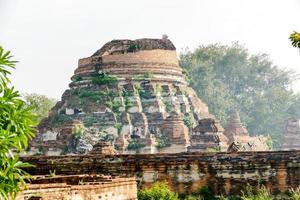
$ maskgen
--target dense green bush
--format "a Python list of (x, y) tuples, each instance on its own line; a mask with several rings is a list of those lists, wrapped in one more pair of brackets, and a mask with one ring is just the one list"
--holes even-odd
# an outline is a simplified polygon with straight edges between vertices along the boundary
[(242, 196), (241, 199), (244, 200), (272, 200), (273, 198), (270, 193), (264, 186), (262, 186), (256, 190), (252, 187), (251, 186), (247, 186), (245, 190), (245, 191), (242, 192)]
[(155, 182), (152, 187), (148, 189), (143, 190), (138, 192), (138, 200), (178, 200), (178, 197), (176, 193), (172, 192), (166, 183), (160, 182)]

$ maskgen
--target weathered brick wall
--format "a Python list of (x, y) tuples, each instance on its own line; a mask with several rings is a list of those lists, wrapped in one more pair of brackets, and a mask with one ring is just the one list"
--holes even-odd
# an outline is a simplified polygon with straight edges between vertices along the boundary
[(107, 156), (101, 155), (64, 156), (56, 157), (28, 157), (23, 159), (37, 166), (27, 170), (34, 175), (48, 174), (50, 170), (56, 170), (56, 174), (69, 174), (88, 173), (121, 174), (129, 176), (135, 175), (139, 181), (142, 187), (147, 187), (156, 181), (167, 181), (170, 186), (176, 191), (180, 193), (190, 193), (197, 190), (202, 187), (208, 185), (212, 187), (216, 193), (223, 194), (238, 194), (248, 183), (252, 185), (264, 184), (268, 188), (274, 192), (279, 191), (284, 191), (290, 188), (295, 188), (299, 186), (300, 182), (300, 151), (279, 151), (275, 152), (255, 152), (225, 153), (193, 153), (171, 154), (166, 154), (126, 155)]
[(151, 62), (158, 63), (164, 63), (174, 65), (178, 65), (178, 61), (176, 53), (176, 51), (170, 50), (163, 50), (155, 49), (157, 50), (152, 50), (140, 51), (133, 53), (122, 54), (110, 55), (102, 56), (102, 60), (103, 64), (112, 62), (121, 63), (147, 63)]
[(34, 177), (32, 183), (27, 185), (26, 189), (17, 195), (16, 200), (34, 199), (49, 200), (60, 200), (71, 199), (82, 200), (86, 199), (93, 200), (137, 200), (137, 189), (136, 182), (135, 178), (117, 178), (98, 182), (95, 177), (90, 177), (90, 182), (85, 182), (86, 177), (82, 176), (62, 177), (56, 176), (54, 177)]

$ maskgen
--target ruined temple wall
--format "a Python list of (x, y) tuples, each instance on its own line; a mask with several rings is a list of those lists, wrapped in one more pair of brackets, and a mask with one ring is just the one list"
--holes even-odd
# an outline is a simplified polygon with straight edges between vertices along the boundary
[(137, 200), (137, 189), (136, 180), (133, 178), (123, 178), (115, 181), (109, 182), (85, 184), (84, 183), (76, 185), (69, 185), (65, 183), (36, 184), (32, 183), (27, 185), (27, 189), (23, 191), (17, 195), (16, 200), (21, 200), (33, 198), (44, 200), (63, 200), (71, 199), (82, 200), (86, 199), (91, 200)]
[(121, 174), (129, 176), (135, 176), (143, 188), (151, 186), (156, 181), (166, 181), (174, 191), (181, 193), (189, 193), (194, 192), (204, 186), (210, 186), (217, 194), (239, 194), (241, 190), (245, 189), (248, 183), (255, 186), (263, 184), (269, 189), (274, 192), (279, 191), (284, 191), (290, 188), (297, 188), (300, 184), (300, 151), (283, 151), (281, 152), (255, 152), (225, 153), (192, 153), (170, 154), (161, 154), (153, 155), (149, 154), (141, 155), (121, 155), (111, 156), (95, 155), (52, 157), (33, 157), (23, 158), (27, 161), (37, 166), (36, 168), (29, 170), (29, 172), (36, 175), (46, 173), (50, 170), (56, 169), (57, 174), (91, 173), (96, 173)]

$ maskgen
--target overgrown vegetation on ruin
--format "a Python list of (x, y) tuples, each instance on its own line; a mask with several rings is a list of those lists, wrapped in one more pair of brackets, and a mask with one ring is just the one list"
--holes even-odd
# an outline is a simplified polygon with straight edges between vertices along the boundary
[(115, 85), (117, 82), (117, 77), (115, 76), (110, 75), (106, 72), (104, 71), (102, 72), (98, 72), (100, 73), (96, 76), (92, 77), (92, 79), (91, 79), (93, 84), (98, 85)]
[(133, 139), (129, 142), (129, 143), (127, 147), (127, 150), (137, 150), (142, 148), (146, 146), (143, 144), (141, 144), (137, 141), (139, 140)]

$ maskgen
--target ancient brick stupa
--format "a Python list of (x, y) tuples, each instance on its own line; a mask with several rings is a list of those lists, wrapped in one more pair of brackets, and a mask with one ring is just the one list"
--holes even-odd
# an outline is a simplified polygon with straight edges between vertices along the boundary
[(242, 123), (240, 119), (239, 113), (237, 111), (233, 111), (230, 116), (229, 123), (225, 128), (224, 134), (228, 139), (228, 146), (229, 144), (228, 150), (229, 152), (244, 151), (266, 151), (270, 148), (267, 143), (268, 139), (268, 137), (260, 135), (261, 136), (251, 136), (249, 135), (247, 130)]
[(30, 144), (30, 153), (35, 154), (55, 155), (77, 153), (87, 153), (93, 150), (94, 146), (101, 141), (111, 143), (118, 153), (132, 153), (179, 152), (186, 151), (189, 141), (189, 130), (194, 127), (187, 128), (188, 124), (197, 124), (198, 120), (210, 116), (207, 106), (201, 102), (192, 88), (188, 87), (187, 83), (178, 62), (175, 46), (168, 38), (158, 39), (116, 40), (107, 43), (90, 57), (79, 59), (78, 67), (75, 71), (68, 88), (64, 93), (61, 99), (50, 112), (49, 117), (45, 119), (39, 124), (37, 138)]
[(223, 133), (223, 128), (220, 124), (216, 119), (209, 118), (205, 118), (198, 121), (198, 125), (193, 129), (192, 134), (190, 138), (191, 145), (187, 148), (189, 152), (210, 151), (226, 151), (228, 147), (228, 139)]

